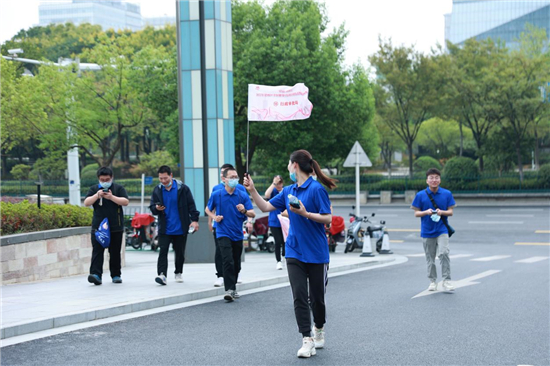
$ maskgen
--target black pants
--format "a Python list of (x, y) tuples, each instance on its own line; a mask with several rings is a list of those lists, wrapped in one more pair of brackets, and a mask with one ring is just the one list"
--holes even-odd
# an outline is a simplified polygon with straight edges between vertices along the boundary
[(221, 252), (219, 247), (219, 243), (217, 238), (216, 235), (216, 229), (214, 226), (213, 230), (213, 234), (215, 242), (215, 261), (216, 275), (218, 278), (223, 277), (223, 264)]
[[(108, 248), (109, 254), (109, 266), (111, 277), (121, 276), (121, 247), (123, 232), (111, 232), (111, 237), (110, 244)], [(92, 256), (90, 270), (90, 274), (96, 274), (101, 278), (103, 273), (104, 255), (105, 248), (96, 240), (94, 232), (91, 236), (92, 246)]]
[(275, 240), (275, 251), (276, 261), (279, 262), (281, 261), (281, 248), (282, 250), (282, 255), (284, 258), (285, 254), (285, 246), (283, 233), (281, 227), (270, 227), (271, 232)]
[(183, 266), (185, 258), (185, 250), (187, 235), (175, 235), (159, 234), (159, 246), (160, 250), (157, 265), (157, 274), (159, 275), (162, 273), (167, 276), (168, 264), (168, 254), (170, 243), (172, 243), (174, 249), (175, 263), (175, 274), (181, 274), (183, 270)]
[(313, 312), (313, 320), (317, 328), (321, 328), (326, 322), (326, 313), (325, 298), (326, 286), (328, 282), (328, 263), (324, 264), (305, 263), (293, 258), (287, 258), (286, 261), (288, 273), (294, 301), (294, 310), (299, 332), (302, 333), (311, 331), (311, 312)]
[(219, 237), (218, 242), (223, 263), (223, 274), (225, 290), (236, 290), (236, 285), (237, 277), (241, 269), (241, 258), (243, 250), (243, 241), (233, 241), (226, 237)]

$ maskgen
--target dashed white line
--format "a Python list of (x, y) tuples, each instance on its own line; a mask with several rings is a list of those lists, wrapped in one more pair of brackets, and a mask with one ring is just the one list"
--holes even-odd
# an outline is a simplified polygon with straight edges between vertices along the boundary
[(521, 260), (515, 261), (515, 263), (533, 263), (545, 260), (549, 258), (550, 257), (544, 256), (536, 256), (528, 258)]
[(491, 261), (498, 260), (508, 258), (512, 256), (510, 255), (498, 255), (494, 256), (490, 256), (488, 257), (476, 258), (470, 260), (472, 261), (486, 262)]
[(470, 221), (467, 223), (472, 224), (513, 224), (518, 224), (520, 225), (524, 223), (523, 221)]
[(474, 256), (471, 254), (457, 254), (453, 255), (450, 255), (449, 258), (452, 259), (463, 258), (470, 257)]

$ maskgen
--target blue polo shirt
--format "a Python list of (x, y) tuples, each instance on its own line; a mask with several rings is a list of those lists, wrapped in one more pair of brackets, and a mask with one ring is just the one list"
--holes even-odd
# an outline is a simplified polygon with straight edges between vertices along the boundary
[[(278, 215), (282, 213), (282, 211), (278, 209), (274, 210), (269, 213), (268, 221), (268, 225), (271, 227), (281, 227), (281, 224), (277, 216)], [(274, 188), (271, 193), (270, 199), (274, 198), (276, 196), (281, 193), (275, 188)]]
[[(435, 194), (428, 188), (417, 193), (411, 207), (426, 211), (428, 208), (435, 209), (428, 195), (427, 191), (429, 192), (440, 210), (445, 210), (456, 205), (454, 198), (449, 190), (439, 187)], [(443, 234), (448, 234), (448, 230), (443, 223), (443, 217), (437, 222), (432, 221), (429, 215), (421, 217), (421, 238), (436, 238)]]
[(184, 234), (184, 232), (181, 224), (181, 220), (179, 215), (177, 193), (177, 184), (174, 179), (170, 191), (166, 190), (163, 185), (162, 189), (163, 199), (163, 203), (166, 208), (164, 211), (166, 218), (166, 235), (180, 235)]
[(288, 194), (295, 196), (302, 202), (308, 212), (324, 214), (331, 214), (330, 201), (326, 189), (318, 182), (309, 177), (299, 188), (296, 183), (292, 185), (284, 187), (282, 193), (277, 195), (269, 201), (274, 207), (281, 211), (288, 210), (290, 226), (285, 248), (285, 257), (290, 258), (294, 258), (305, 263), (329, 263), (329, 250), (324, 225), (294, 213), (289, 210)]
[[(219, 183), (219, 184), (213, 187), (211, 195), (216, 191), (225, 188), (225, 185), (223, 183)], [(244, 193), (248, 195), (248, 194), (245, 187), (243, 185), (239, 184), (236, 186), (236, 190), (240, 190), (244, 192)], [(212, 224), (213, 228), (216, 228), (217, 226), (217, 222), (213, 221)]]
[(233, 241), (239, 241), (243, 240), (243, 223), (247, 218), (247, 216), (239, 212), (236, 207), (239, 204), (243, 204), (246, 210), (249, 210), (253, 208), (251, 201), (247, 193), (237, 188), (236, 188), (232, 194), (229, 194), (226, 189), (214, 190), (208, 202), (208, 209), (212, 211), (216, 210), (216, 215), (220, 215), (223, 216), (223, 220), (216, 225), (216, 238), (226, 237)]

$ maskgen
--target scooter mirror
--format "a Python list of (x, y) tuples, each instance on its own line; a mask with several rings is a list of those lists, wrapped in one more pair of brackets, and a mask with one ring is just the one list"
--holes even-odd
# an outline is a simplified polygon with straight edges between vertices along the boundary
[(375, 213), (372, 213), (372, 217), (376, 216), (375, 215)]
[(381, 225), (385, 225), (386, 222), (383, 220), (381, 220), (380, 223)]
[(352, 205), (352, 209), (355, 209), (355, 205)]

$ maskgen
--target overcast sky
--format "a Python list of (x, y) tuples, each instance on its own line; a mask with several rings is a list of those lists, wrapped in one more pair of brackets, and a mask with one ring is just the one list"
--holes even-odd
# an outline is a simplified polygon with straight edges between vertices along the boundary
[[(331, 22), (330, 29), (345, 22), (346, 28), (349, 32), (346, 54), (346, 63), (350, 64), (359, 61), (367, 67), (367, 57), (377, 51), (378, 39), (379, 35), (385, 38), (391, 37), (394, 44), (415, 45), (418, 50), (428, 53), (433, 46), (444, 43), (444, 14), (452, 12), (452, 0), (326, 0), (328, 15)], [(4, 42), (9, 39), (21, 29), (26, 29), (38, 23), (38, 6), (41, 0), (0, 0), (0, 42)], [(140, 4), (142, 15), (146, 17), (165, 15), (175, 15), (175, 0), (134, 0), (129, 2)]]

